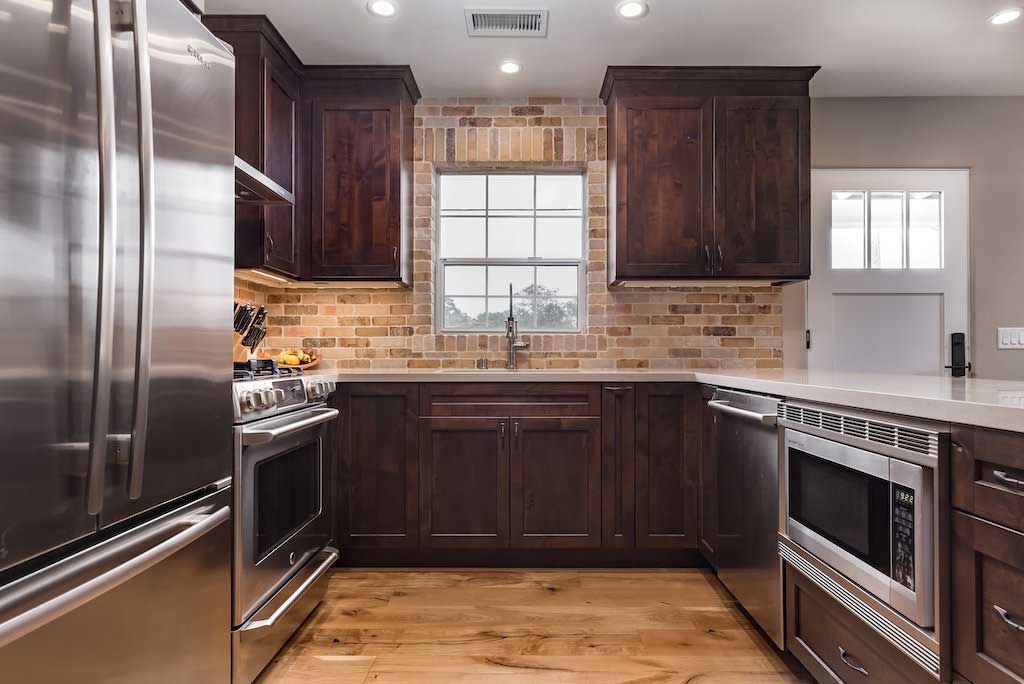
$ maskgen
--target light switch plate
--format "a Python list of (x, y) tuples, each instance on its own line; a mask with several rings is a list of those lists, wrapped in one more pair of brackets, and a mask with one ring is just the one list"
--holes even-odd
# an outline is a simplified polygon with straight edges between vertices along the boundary
[(1016, 327), (998, 327), (997, 344), (997, 349), (1020, 349), (1024, 350), (1024, 328)]

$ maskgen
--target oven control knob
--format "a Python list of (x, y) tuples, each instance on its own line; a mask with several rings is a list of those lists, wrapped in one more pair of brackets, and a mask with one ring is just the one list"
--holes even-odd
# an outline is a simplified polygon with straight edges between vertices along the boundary
[(278, 404), (278, 397), (274, 389), (265, 389), (258, 392), (258, 393), (263, 402), (264, 406), (268, 408), (272, 408)]
[(254, 391), (245, 391), (239, 394), (239, 400), (240, 406), (243, 412), (250, 412), (262, 407), (262, 400)]
[(325, 384), (321, 381), (311, 381), (307, 387), (307, 391), (310, 397), (316, 399), (322, 398), (325, 394)]

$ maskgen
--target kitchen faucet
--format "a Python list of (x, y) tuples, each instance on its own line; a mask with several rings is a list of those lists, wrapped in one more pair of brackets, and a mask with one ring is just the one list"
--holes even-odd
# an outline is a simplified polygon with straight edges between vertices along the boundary
[(506, 369), (510, 371), (516, 370), (516, 352), (522, 350), (528, 349), (530, 345), (529, 342), (518, 342), (518, 323), (514, 316), (512, 294), (513, 290), (511, 282), (509, 288), (509, 313), (506, 323), (506, 337), (508, 341), (508, 352)]

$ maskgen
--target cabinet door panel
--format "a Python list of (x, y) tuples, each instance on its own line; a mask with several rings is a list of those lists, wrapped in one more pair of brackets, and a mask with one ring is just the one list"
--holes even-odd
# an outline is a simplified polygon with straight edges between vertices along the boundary
[(417, 420), (416, 416), (417, 386), (410, 384), (354, 384), (346, 387), (342, 415), (344, 427), (340, 455), (337, 510), (340, 542), (343, 547), (382, 548), (415, 548), (418, 543), (418, 513)]
[(320, 98), (314, 101), (313, 122), (313, 156), (312, 277), (331, 277), (396, 278), (400, 276), (399, 266), (401, 206), (400, 151), (400, 107), (393, 104), (356, 103), (350, 98), (339, 100)]
[(953, 585), (952, 590), (953, 634), (953, 669), (975, 684), (1019, 684), (1024, 681), (1024, 535), (960, 512), (953, 512)]
[(686, 384), (646, 383), (638, 386), (637, 406), (636, 477), (636, 505), (637, 547), (642, 548), (696, 548), (698, 541), (697, 457), (700, 443), (700, 396), (698, 387)]
[(601, 510), (600, 418), (512, 418), (511, 474), (511, 529), (513, 546), (539, 548), (597, 548), (601, 542)]
[(509, 544), (508, 420), (491, 418), (420, 418), (421, 536), (424, 546), (438, 548), (505, 548)]
[(705, 558), (712, 566), (717, 567), (718, 530), (718, 488), (717, 447), (717, 424), (714, 413), (707, 405), (707, 401), (713, 398), (714, 389), (710, 387), (701, 387), (702, 404), (703, 436), (700, 452), (700, 549)]
[(713, 100), (709, 97), (626, 97), (616, 101), (616, 138), (618, 166), (615, 189), (616, 215), (615, 278), (636, 277), (681, 277), (708, 274), (705, 247), (709, 242), (713, 218), (712, 202), (712, 152)]
[(809, 101), (806, 97), (715, 97), (715, 229), (716, 251), (721, 248), (717, 275), (729, 277), (780, 277), (809, 275), (810, 204)]
[(636, 417), (635, 413), (636, 397), (635, 387), (630, 384), (602, 387), (602, 449), (601, 460), (602, 482), (602, 546), (608, 548), (635, 548), (635, 443)]

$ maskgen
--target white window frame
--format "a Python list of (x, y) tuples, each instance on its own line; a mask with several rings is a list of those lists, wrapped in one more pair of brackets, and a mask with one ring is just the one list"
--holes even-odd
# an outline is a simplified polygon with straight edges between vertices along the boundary
[[(577, 259), (533, 257), (517, 258), (493, 258), (486, 255), (489, 245), (485, 235), (485, 256), (445, 258), (440, 257), (442, 208), (439, 198), (434, 218), (436, 225), (434, 269), (435, 294), (434, 309), (434, 328), (437, 334), (487, 334), (504, 333), (504, 328), (449, 328), (444, 325), (445, 297), (444, 273), (447, 266), (577, 266), (577, 324), (576, 328), (542, 329), (525, 328), (520, 331), (525, 334), (581, 334), (586, 326), (587, 209), (586, 174), (579, 170), (511, 170), (491, 169), (486, 171), (468, 170), (439, 171), (438, 176), (451, 175), (499, 176), (516, 175), (540, 176), (563, 175), (578, 176), (581, 184), (580, 249), (581, 258)], [(484, 226), (489, 231), (489, 218), (523, 218), (525, 214), (490, 214), (489, 209), (489, 183), (485, 188)], [(533, 239), (535, 252), (537, 230), (536, 179), (534, 185), (534, 208), (528, 217), (533, 219)], [(496, 295), (489, 295), (489, 270), (485, 269), (484, 294), (478, 298), (486, 300)]]

